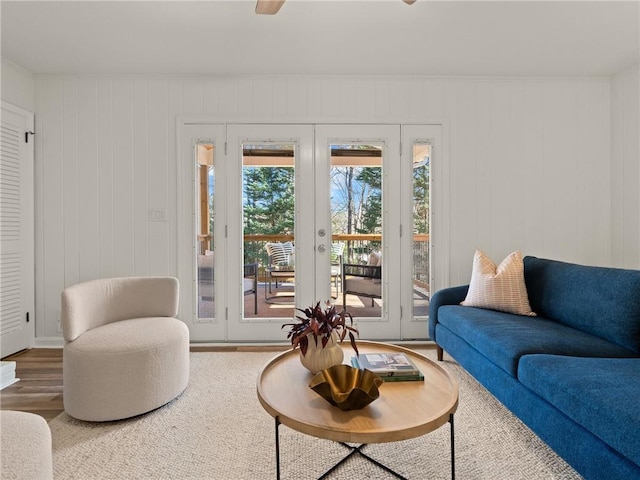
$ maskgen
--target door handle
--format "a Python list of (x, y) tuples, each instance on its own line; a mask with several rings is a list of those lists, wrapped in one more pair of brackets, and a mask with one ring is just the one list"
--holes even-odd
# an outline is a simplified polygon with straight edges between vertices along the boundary
[(318, 248), (318, 252), (323, 253), (326, 251), (326, 248), (324, 244), (320, 244), (319, 246), (318, 244), (317, 250)]

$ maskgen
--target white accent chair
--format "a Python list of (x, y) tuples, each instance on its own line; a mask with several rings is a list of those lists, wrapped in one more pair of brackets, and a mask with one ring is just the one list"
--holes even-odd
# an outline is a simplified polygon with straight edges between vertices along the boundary
[(151, 411), (171, 401), (185, 390), (189, 379), (189, 332), (186, 324), (175, 318), (178, 310), (178, 280), (171, 277), (129, 277), (94, 280), (67, 287), (62, 294), (62, 327), (65, 344), (63, 352), (63, 398), (65, 411), (74, 418), (87, 421), (108, 421), (128, 418)]
[(4, 410), (0, 412), (0, 430), (1, 434), (0, 443), (0, 477), (4, 480), (53, 480), (52, 448), (52, 439), (51, 432), (47, 423), (41, 416), (27, 412)]

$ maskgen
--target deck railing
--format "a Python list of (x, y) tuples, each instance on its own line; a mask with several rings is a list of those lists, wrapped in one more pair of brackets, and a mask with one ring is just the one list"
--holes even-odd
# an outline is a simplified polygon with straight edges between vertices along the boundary
[[(382, 243), (382, 234), (335, 234), (331, 236), (333, 242), (341, 242), (345, 243), (344, 258), (344, 263), (366, 264), (370, 251), (380, 251)], [(253, 234), (244, 236), (244, 263), (255, 263), (259, 264), (259, 281), (265, 281), (265, 268), (268, 264), (268, 257), (264, 246), (270, 242), (279, 242), (294, 241), (294, 235), (270, 235)], [(428, 289), (429, 261), (429, 234), (413, 234), (413, 281)], [(213, 249), (211, 235), (198, 235), (200, 253)]]

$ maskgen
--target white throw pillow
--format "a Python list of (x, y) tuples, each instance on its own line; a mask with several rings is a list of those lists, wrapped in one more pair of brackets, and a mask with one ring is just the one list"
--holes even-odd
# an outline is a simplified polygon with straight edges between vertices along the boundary
[(524, 276), (524, 267), (522, 255), (519, 251), (514, 252), (509, 255), (497, 266), (480, 250), (475, 250), (472, 275), (467, 295), (461, 305), (495, 310), (522, 315), (533, 316), (537, 315), (531, 310), (528, 298)]
[[(369, 258), (367, 265), (370, 266), (382, 266), (382, 254), (383, 253), (374, 251), (370, 253)], [(381, 279), (379, 278), (373, 278), (372, 277), (371, 282), (375, 284), (381, 284)]]
[(373, 251), (369, 254), (369, 256), (367, 265), (370, 266), (377, 266), (381, 265), (381, 261), (382, 257), (381, 253)]

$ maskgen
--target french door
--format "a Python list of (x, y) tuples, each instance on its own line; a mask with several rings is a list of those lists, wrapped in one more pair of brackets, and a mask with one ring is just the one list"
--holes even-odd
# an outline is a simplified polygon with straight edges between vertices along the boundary
[[(361, 337), (369, 339), (400, 338), (400, 284), (397, 280), (400, 276), (400, 215), (400, 125), (317, 125), (315, 151), (316, 165), (314, 178), (319, 186), (313, 213), (316, 223), (316, 241), (319, 247), (325, 245), (325, 252), (330, 250), (327, 243), (339, 243), (343, 245), (343, 268), (353, 267), (344, 273), (361, 273), (365, 275), (379, 271), (381, 278), (348, 275), (335, 302), (356, 318)], [(327, 298), (330, 272), (326, 256), (321, 253), (315, 256), (315, 268), (320, 298)], [(367, 269), (359, 269), (359, 265), (372, 266)], [(322, 231), (331, 232), (322, 237)]]
[[(407, 339), (427, 337), (426, 315), (432, 274), (429, 265), (429, 197), (431, 149), (441, 127), (386, 125), (294, 125), (234, 124), (184, 125), (181, 134), (182, 167), (179, 181), (181, 204), (179, 275), (181, 282), (181, 317), (188, 323), (193, 341), (286, 341), (286, 331), (280, 327), (295, 318), (297, 308), (303, 309), (319, 301), (335, 303), (339, 312), (344, 309), (354, 317), (363, 339)], [(380, 272), (377, 279), (347, 275), (351, 269)], [(274, 255), (274, 248), (282, 250), (281, 256)], [(401, 139), (408, 147), (401, 153)]]
[[(316, 285), (314, 270), (315, 243), (313, 214), (308, 214), (315, 201), (313, 166), (313, 125), (229, 125), (227, 133), (228, 159), (231, 170), (227, 200), (228, 222), (228, 243), (234, 247), (227, 250), (227, 261), (234, 266), (229, 272), (229, 296), (228, 341), (286, 341), (286, 332), (281, 329), (282, 323), (291, 322), (295, 314), (295, 308), (303, 308), (314, 301)], [(244, 291), (244, 265), (259, 265), (259, 286), (257, 294), (262, 307), (257, 314), (249, 308)], [(266, 244), (292, 245), (278, 265), (265, 248)]]
[(34, 241), (33, 220), (34, 216), (33, 201), (33, 137), (25, 132), (33, 133), (33, 114), (2, 101), (2, 118), (0, 130), (0, 301), (0, 317), (1, 337), (0, 356), (4, 357), (28, 347), (35, 333), (34, 324)]

